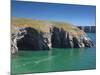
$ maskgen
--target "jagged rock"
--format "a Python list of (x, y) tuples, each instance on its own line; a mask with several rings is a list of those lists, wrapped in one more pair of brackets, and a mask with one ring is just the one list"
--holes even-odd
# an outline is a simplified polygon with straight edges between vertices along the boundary
[(73, 40), (74, 48), (80, 48), (80, 43), (77, 37), (73, 37)]
[(11, 37), (11, 53), (14, 54), (18, 52), (18, 50), (16, 40), (14, 37), (14, 34), (12, 39)]
[(67, 48), (73, 48), (74, 46), (73, 42), (73, 38), (70, 33), (65, 34), (67, 35)]
[(66, 30), (65, 32), (63, 28), (61, 28), (60, 35), (61, 44), (61, 48), (67, 48), (67, 41), (66, 34)]
[(47, 43), (49, 48), (53, 48), (51, 46), (51, 33), (43, 33), (43, 37), (45, 42)]
[(49, 33), (45, 33), (37, 30), (37, 29), (29, 27), (25, 27), (23, 28), (18, 28), (18, 32), (17, 32), (13, 34), (12, 33), (11, 46), (11, 50), (12, 54), (17, 53), (19, 49), (20, 50), (27, 50), (25, 51), (30, 50), (49, 50), (51, 48), (76, 48), (89, 47), (93, 47), (94, 44), (93, 43), (87, 36), (83, 35), (81, 36), (83, 37), (77, 38), (74, 36), (72, 36), (72, 34), (68, 32), (67, 32), (62, 28), (53, 27), (52, 30), (51, 28)]
[(17, 45), (19, 50), (48, 50), (49, 48), (47, 44), (47, 42), (45, 42), (44, 37), (43, 39), (42, 33), (35, 29), (30, 27), (27, 27), (25, 28), (26, 32), (28, 33), (23, 36), (25, 37), (17, 41)]
[(84, 48), (85, 46), (83, 42), (80, 42), (80, 48)]
[[(73, 47), (72, 43), (73, 44), (71, 41), (71, 37), (68, 33), (68, 35), (66, 33), (66, 30), (65, 32), (63, 28), (60, 29), (56, 27), (53, 27), (52, 31), (51, 42), (53, 48), (68, 48), (66, 47), (71, 48)], [(66, 34), (68, 36), (66, 37)]]
[(73, 48), (73, 41), (72, 37), (69, 33), (65, 33), (67, 32), (63, 30), (65, 29), (60, 28), (62, 29), (60, 29), (56, 27), (54, 27), (52, 33), (51, 39), (51, 43), (53, 48)]
[(93, 42), (89, 39), (85, 38), (84, 34), (83, 37), (80, 42), (80, 38), (75, 38), (77, 37), (70, 35), (72, 34), (63, 30), (65, 29), (60, 28), (62, 29), (56, 28), (58, 27), (53, 27), (52, 32), (51, 38), (51, 42), (52, 48), (77, 48), (88, 47), (92, 47), (93, 46)]
[(60, 48), (61, 44), (60, 33), (60, 32), (59, 28), (55, 27), (53, 27), (51, 38), (52, 47), (55, 48)]
[(83, 37), (83, 42), (86, 48), (87, 47), (93, 47), (94, 46), (93, 42), (89, 39), (91, 38), (86, 37)]
[(11, 53), (13, 54), (18, 53), (17, 41), (23, 38), (26, 33), (26, 32), (23, 28), (19, 28), (18, 31), (19, 32), (13, 33), (11, 35)]

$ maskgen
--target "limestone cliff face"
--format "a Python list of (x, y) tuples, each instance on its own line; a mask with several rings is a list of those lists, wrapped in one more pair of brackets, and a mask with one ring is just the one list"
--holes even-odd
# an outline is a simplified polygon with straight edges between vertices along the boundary
[(75, 48), (88, 47), (92, 47), (93, 45), (93, 43), (91, 39), (86, 35), (81, 35), (81, 37), (79, 37), (75, 36), (68, 32), (67, 32), (62, 28), (58, 29), (60, 28), (54, 27), (53, 28), (52, 35), (51, 36), (51, 40), (52, 48)]
[(43, 37), (42, 32), (39, 32), (39, 31), (35, 29), (30, 27), (27, 27), (23, 29), (26, 30), (26, 33), (23, 38), (17, 41), (17, 46), (19, 50), (48, 50), (49, 48), (44, 38)]
[(91, 41), (90, 38), (84, 35), (83, 34), (80, 38), (78, 37), (73, 36), (71, 33), (67, 32), (62, 28), (52, 27), (52, 28), (49, 33), (45, 33), (37, 30), (37, 29), (30, 27), (25, 27), (23, 28), (19, 28), (17, 33), (13, 34), (15, 33), (13, 33), (12, 37), (14, 37), (12, 40), (12, 52), (13, 54), (17, 52), (19, 51), (17, 50), (27, 50), (25, 51), (34, 50), (32, 51), (37, 50), (49, 50), (51, 48), (77, 48), (88, 47), (92, 47), (93, 45), (92, 39)]
[(12, 54), (16, 53), (20, 50), (24, 50), (26, 51), (33, 50), (31, 51), (42, 50), (48, 50), (52, 48), (77, 48), (88, 47), (92, 47), (93, 45), (93, 44), (92, 40), (88, 37), (86, 33), (75, 26), (71, 24), (67, 23), (59, 22), (55, 22), (43, 21), (37, 20), (23, 19), (15, 18), (17, 19), (12, 19), (12, 23), (11, 28), (12, 26), (11, 44), (11, 50)]
[(68, 33), (62, 28), (60, 29), (56, 27), (53, 27), (51, 38), (52, 47), (55, 48), (73, 48), (72, 36)]

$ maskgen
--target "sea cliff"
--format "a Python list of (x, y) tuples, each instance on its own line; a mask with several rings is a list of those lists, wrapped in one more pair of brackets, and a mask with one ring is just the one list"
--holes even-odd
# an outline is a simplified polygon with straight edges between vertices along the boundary
[(12, 54), (14, 54), (18, 52), (19, 50), (23, 50), (27, 51), (32, 50), (32, 51), (43, 50), (50, 50), (52, 48), (78, 48), (89, 47), (93, 47), (93, 45), (94, 45), (92, 41), (83, 30), (81, 30), (75, 26), (68, 23), (56, 22), (52, 22), (36, 20), (22, 19), (18, 19), (18, 18), (16, 19), (12, 19), (12, 23), (11, 28), (12, 26), (11, 42), (11, 50)]

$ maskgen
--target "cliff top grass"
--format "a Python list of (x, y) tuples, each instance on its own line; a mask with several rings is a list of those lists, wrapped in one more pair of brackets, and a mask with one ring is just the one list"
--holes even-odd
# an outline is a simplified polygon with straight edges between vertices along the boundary
[(74, 25), (66, 22), (67, 23), (63, 22), (58, 22), (50, 21), (36, 20), (29, 19), (23, 18), (17, 18), (13, 17), (11, 21), (12, 32), (15, 32), (16, 31), (14, 27), (31, 27), (43, 32), (49, 32), (49, 28), (52, 26), (59, 27), (57, 28), (62, 28), (66, 31), (71, 33), (72, 35), (80, 37), (78, 36), (80, 36), (86, 33), (84, 32), (78, 28)]

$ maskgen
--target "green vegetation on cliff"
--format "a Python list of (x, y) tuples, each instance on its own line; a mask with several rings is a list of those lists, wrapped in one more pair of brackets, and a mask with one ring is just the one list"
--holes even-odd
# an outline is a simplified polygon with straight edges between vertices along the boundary
[(35, 20), (23, 18), (17, 18), (13, 17), (11, 21), (12, 26), (11, 24), (12, 30), (12, 32), (16, 31), (14, 29), (14, 27), (31, 27), (39, 30), (40, 31), (45, 32), (49, 32), (50, 27), (53, 26), (60, 28), (62, 28), (66, 31), (71, 33), (72, 35), (80, 37), (79, 36), (86, 34), (84, 32), (72, 24), (65, 22), (67, 23), (61, 22), (47, 21), (39, 20)]

